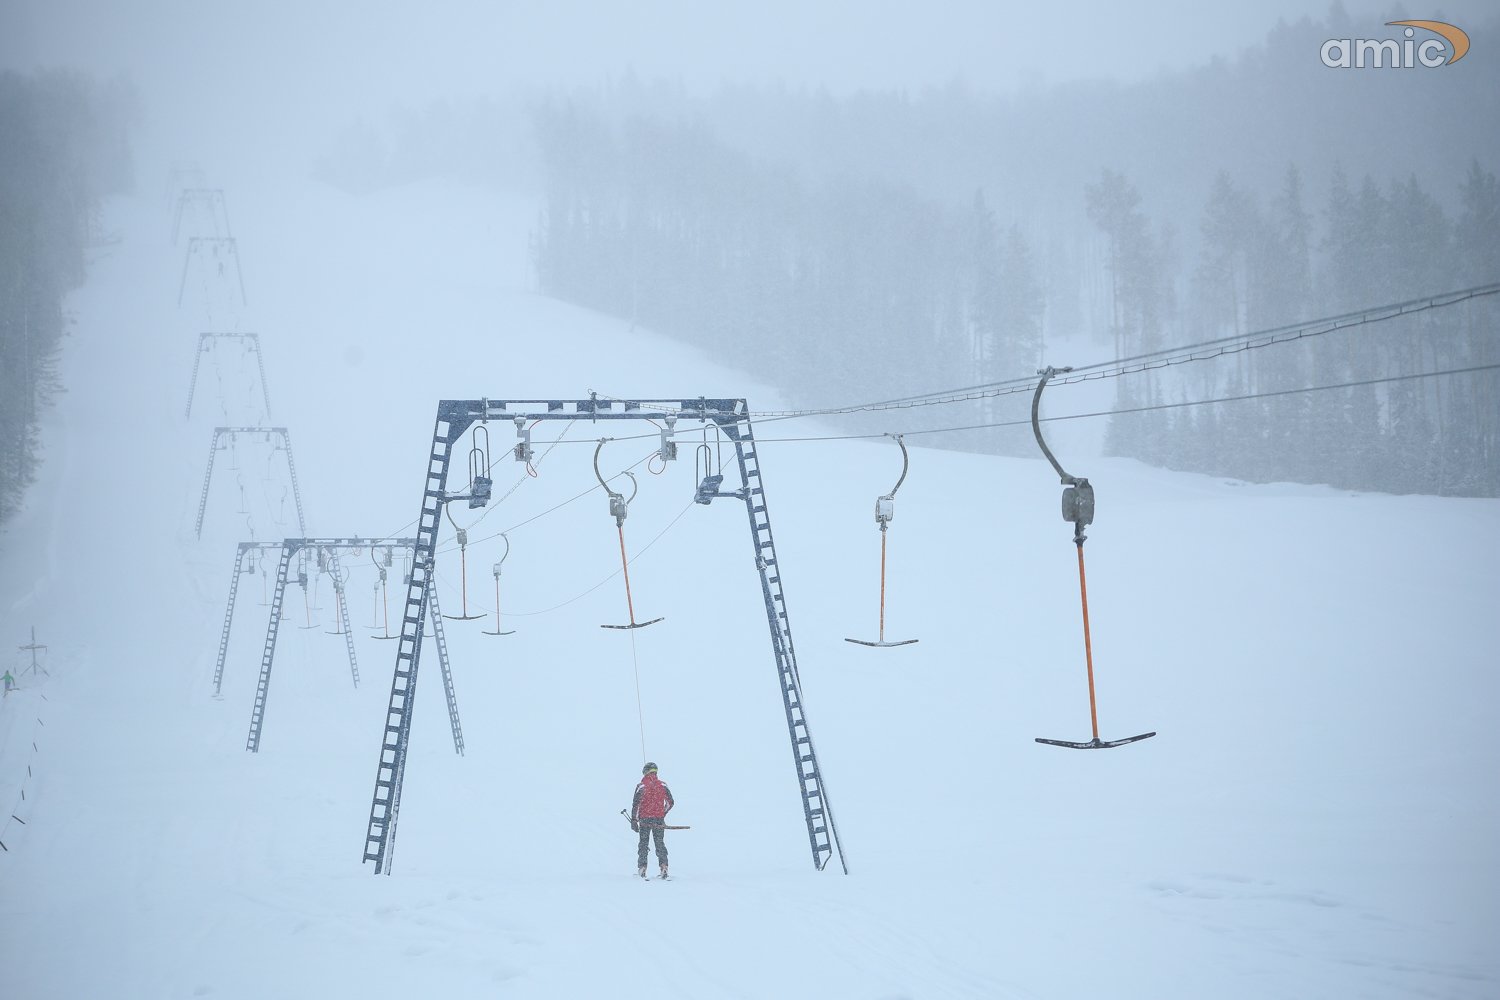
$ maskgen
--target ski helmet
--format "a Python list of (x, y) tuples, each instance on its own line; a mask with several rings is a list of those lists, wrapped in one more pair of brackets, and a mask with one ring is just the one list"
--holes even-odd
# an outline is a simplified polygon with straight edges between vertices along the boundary
[(647, 762), (643, 767), (642, 773), (645, 774), (656, 772), (658, 770), (657, 765), (653, 762)]

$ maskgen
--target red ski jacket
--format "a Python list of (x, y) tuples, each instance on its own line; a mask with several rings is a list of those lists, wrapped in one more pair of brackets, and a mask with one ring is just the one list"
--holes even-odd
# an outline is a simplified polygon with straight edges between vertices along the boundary
[(675, 804), (669, 788), (655, 773), (646, 774), (635, 788), (630, 815), (632, 820), (662, 820)]

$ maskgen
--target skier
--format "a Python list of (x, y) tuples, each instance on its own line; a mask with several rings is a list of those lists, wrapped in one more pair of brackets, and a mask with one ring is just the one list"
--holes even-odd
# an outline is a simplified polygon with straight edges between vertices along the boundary
[(8, 695), (15, 686), (14, 678), (7, 668), (3, 676), (4, 695)]
[(665, 879), (668, 875), (668, 854), (665, 844), (665, 818), (675, 804), (669, 787), (658, 778), (658, 769), (656, 763), (648, 762), (643, 766), (643, 776), (634, 791), (630, 813), (631, 828), (639, 834), (637, 862), (640, 877), (645, 878), (650, 840), (654, 836), (656, 857), (660, 865), (660, 876)]

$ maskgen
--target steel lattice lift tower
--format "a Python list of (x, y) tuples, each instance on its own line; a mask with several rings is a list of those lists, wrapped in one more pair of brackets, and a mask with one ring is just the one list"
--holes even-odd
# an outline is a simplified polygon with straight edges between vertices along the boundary
[(268, 386), (258, 334), (253, 332), (201, 332), (199, 336), (199, 341), (195, 354), (185, 415), (190, 418), (199, 369), (203, 355), (211, 351), (219, 340), (235, 340), (243, 342), (249, 352), (255, 354), (258, 368), (267, 418), (271, 415)]
[[(269, 620), (246, 745), (247, 752), (258, 752), (259, 748), (286, 587), (289, 581), (292, 559), (304, 548), (326, 555), (340, 598), (339, 606), (354, 683), (358, 686), (358, 676), (352, 638), (337, 560), (337, 551), (368, 548), (415, 548), (415, 539), (321, 538), (287, 538), (277, 547), (280, 551), (275, 588), (271, 597)], [(464, 746), (446, 641), (439, 615), (435, 615), (431, 633), (437, 645), (456, 754), (463, 755)], [(221, 640), (215, 679), (216, 693), (221, 682), (236, 591), (245, 553), (259, 547), (259, 543), (240, 543)], [(437, 595), (429, 589), (426, 598), (437, 608)]]
[(221, 449), (220, 440), (226, 436), (232, 442), (241, 434), (251, 435), (260, 433), (268, 442), (274, 437), (279, 438), (286, 455), (289, 476), (297, 513), (299, 530), (305, 533), (306, 528), (295, 465), (288, 429), (284, 427), (253, 427), (240, 426), (214, 428), (195, 526), (195, 535), (200, 539), (208, 500), (217, 450)]
[(844, 872), (848, 872), (807, 721), (785, 600), (748, 408), (744, 399), (601, 400), (594, 398), (569, 400), (442, 400), (438, 405), (423, 494), (413, 571), (402, 611), (401, 630), (364, 851), (364, 862), (374, 861), (376, 874), (391, 870), (424, 626), (428, 617), (438, 535), (445, 504), (465, 500), (471, 508), (487, 506), (493, 486), (487, 470), (476, 475), (471, 460), (469, 492), (449, 493), (448, 480), (455, 444), (472, 425), (494, 421), (513, 422), (524, 439), (515, 452), (521, 458), (530, 432), (521, 429), (535, 421), (579, 420), (594, 421), (653, 420), (670, 428), (662, 432), (663, 449), (677, 421), (694, 420), (710, 423), (733, 442), (741, 476), (741, 489), (722, 492), (722, 475), (705, 476), (694, 499), (706, 505), (717, 499), (743, 500), (749, 521), (755, 565), (758, 572), (813, 862), (822, 871), (836, 852)]
[(196, 214), (201, 212), (207, 216), (215, 237), (227, 237), (231, 235), (224, 193), (221, 188), (209, 188), (197, 186), (181, 188), (174, 213), (173, 232), (173, 245), (177, 242), (186, 210), (191, 206)]
[[(344, 635), (351, 635), (347, 608), (337, 555), (339, 550), (353, 550), (357, 556), (360, 548), (380, 548), (414, 550), (415, 538), (386, 538), (372, 539), (351, 537), (338, 539), (291, 539), (264, 542), (246, 541), (239, 543), (229, 590), (214, 674), (214, 698), (220, 697), (236, 603), (240, 577), (253, 572), (253, 566), (246, 566), (246, 559), (253, 553), (259, 553), (263, 559), (270, 553), (282, 551), (287, 544), (297, 542), (299, 548), (314, 547), (319, 554), (319, 569), (329, 571), (340, 605), (339, 614)], [(359, 682), (357, 662), (351, 637), (347, 643), (352, 677), (356, 688)]]
[(223, 277), (225, 261), (232, 258), (237, 280), (241, 304), (247, 304), (241, 266), (236, 239), (232, 237), (191, 237), (188, 242), (180, 284), (177, 305), (180, 307), (191, 262), (197, 257), (207, 255), (219, 264), (219, 276)]

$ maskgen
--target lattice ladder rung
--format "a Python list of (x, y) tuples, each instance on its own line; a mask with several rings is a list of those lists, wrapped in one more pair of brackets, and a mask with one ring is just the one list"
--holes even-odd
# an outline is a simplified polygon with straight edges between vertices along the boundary
[(305, 537), (306, 527), (303, 507), (290, 437), (289, 430), (284, 428), (279, 431), (285, 445), (289, 475), (298, 516), (299, 530)]
[(268, 695), (269, 681), (280, 624), (289, 566), (294, 552), (293, 547), (284, 545), (278, 565), (277, 581), (272, 598), (266, 639), (246, 746), (247, 751), (258, 752)]
[(402, 632), (397, 644), (397, 654), (366, 838), (364, 861), (374, 861), (376, 873), (389, 873), (393, 856), (417, 675), (420, 662), (423, 619), (426, 608), (424, 598), (431, 581), (444, 490), (446, 486), (451, 439), (444, 436), (459, 433), (450, 425), (445, 429), (441, 416), (435, 425), (429, 463), (406, 601), (402, 613)]
[(214, 678), (214, 695), (218, 696), (221, 692), (222, 680), (226, 662), (232, 623), (236, 602), (238, 585), (248, 548), (240, 547), (235, 562), (231, 585), (227, 601), (224, 622), (222, 627)]
[(440, 671), (442, 675), (455, 751), (461, 757), (464, 753), (464, 743), (444, 630), (436, 587), (433, 577), (429, 576), (427, 593), (429, 597), (430, 617), (433, 624), (433, 635), (439, 656)]
[(195, 527), (195, 535), (200, 539), (208, 499), (220, 433), (216, 428), (212, 439), (203, 484), (200, 495), (200, 500)]
[(206, 349), (205, 341), (207, 334), (200, 334), (200, 339), (195, 354), (189, 392), (184, 416), (190, 418), (202, 355)]
[(736, 423), (724, 425), (736, 443), (745, 502), (767, 613), (768, 626), (777, 666), (814, 864), (821, 871), (836, 850), (845, 869), (843, 854), (828, 806), (821, 771), (803, 711), (800, 683), (768, 508), (748, 416)]
[(360, 681), (354, 642), (348, 614), (346, 596), (340, 574), (341, 570), (336, 550), (328, 549), (328, 567), (333, 583), (340, 622), (345, 638), (353, 685), (357, 689)]
[(258, 335), (250, 334), (252, 346), (255, 354), (260, 377), (266, 411), (266, 419), (271, 419), (271, 405), (269, 399), (269, 392), (262, 352), (260, 346)]

